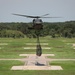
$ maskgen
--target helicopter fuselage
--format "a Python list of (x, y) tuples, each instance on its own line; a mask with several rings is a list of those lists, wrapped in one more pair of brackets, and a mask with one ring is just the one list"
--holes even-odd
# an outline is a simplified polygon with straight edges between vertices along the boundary
[(43, 29), (43, 27), (42, 20), (38, 18), (34, 19), (33, 20), (33, 27), (34, 29), (39, 30)]

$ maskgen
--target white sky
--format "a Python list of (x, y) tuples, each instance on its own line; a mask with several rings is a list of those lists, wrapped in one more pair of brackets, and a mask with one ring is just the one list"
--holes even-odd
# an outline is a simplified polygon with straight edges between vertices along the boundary
[(49, 18), (43, 19), (43, 21), (50, 22), (59, 22), (66, 21), (75, 20), (75, 0), (0, 0), (0, 22), (30, 22), (33, 20), (28, 18), (23, 17), (19, 17), (11, 14), (14, 13), (20, 14), (31, 15), (43, 15), (48, 13), (50, 17), (64, 17), (62, 18), (55, 18), (51, 19)]

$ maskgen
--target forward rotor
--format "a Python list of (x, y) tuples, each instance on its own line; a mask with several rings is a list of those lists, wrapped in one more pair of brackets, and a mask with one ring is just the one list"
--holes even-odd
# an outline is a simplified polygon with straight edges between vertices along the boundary
[(33, 16), (25, 15), (17, 14), (13, 14), (13, 15), (25, 17), (30, 18), (62, 18), (60, 17), (44, 17), (50, 14), (46, 14), (41, 16)]

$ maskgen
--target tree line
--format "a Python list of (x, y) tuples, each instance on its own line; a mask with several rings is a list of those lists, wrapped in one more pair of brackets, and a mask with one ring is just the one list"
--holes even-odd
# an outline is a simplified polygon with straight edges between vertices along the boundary
[[(40, 35), (41, 37), (50, 36), (53, 38), (60, 37), (71, 38), (75, 37), (75, 21), (67, 21), (65, 22), (55, 22), (57, 23), (53, 22), (55, 23), (44, 22), (43, 25), (43, 30), (40, 31)], [(28, 27), (32, 27), (33, 24), (31, 23), (26, 23), (20, 22), (22, 23), (16, 22), (18, 23), (13, 22), (11, 23), (0, 23), (0, 37), (7, 37), (18, 38), (16, 37), (21, 38), (21, 37), (24, 38), (26, 36), (30, 38), (34, 37), (35, 39), (36, 35), (36, 30), (29, 30)]]

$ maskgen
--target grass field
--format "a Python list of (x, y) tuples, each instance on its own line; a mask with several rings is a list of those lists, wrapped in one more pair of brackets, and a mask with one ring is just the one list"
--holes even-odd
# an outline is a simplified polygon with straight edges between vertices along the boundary
[[(29, 70), (23, 71), (12, 71), (10, 70), (12, 66), (16, 65), (20, 65), (24, 64), (24, 62), (18, 61), (11, 61), (3, 60), (1, 61), (0, 59), (0, 71), (0, 75), (75, 75), (75, 61), (54, 61), (49, 63), (52, 65), (58, 65), (63, 66), (61, 67), (65, 70), (59, 71), (27, 71)], [(48, 37), (43, 37), (45, 38), (40, 38), (40, 42), (43, 43), (48, 43), (48, 46), (46, 46), (52, 48), (48, 50), (42, 50), (44, 54), (55, 54), (55, 56), (53, 57), (49, 57), (47, 58), (58, 59), (75, 59), (75, 50), (73, 44), (75, 44), (75, 38), (70, 39), (66, 38), (53, 38), (55, 39)], [(21, 39), (6, 38), (0, 38), (0, 58), (1, 59), (5, 58), (3, 59), (12, 58), (10, 59), (15, 58), (15, 59), (18, 58), (26, 58), (24, 57), (20, 57), (19, 54), (30, 54), (35, 53), (36, 50), (35, 49), (31, 50), (32, 49), (26, 50), (25, 51), (24, 47), (29, 47), (29, 46), (25, 44), (27, 43), (36, 43), (36, 39), (22, 38), (23, 39), (19, 38)], [(35, 45), (31, 45), (34, 47), (35, 47)]]

